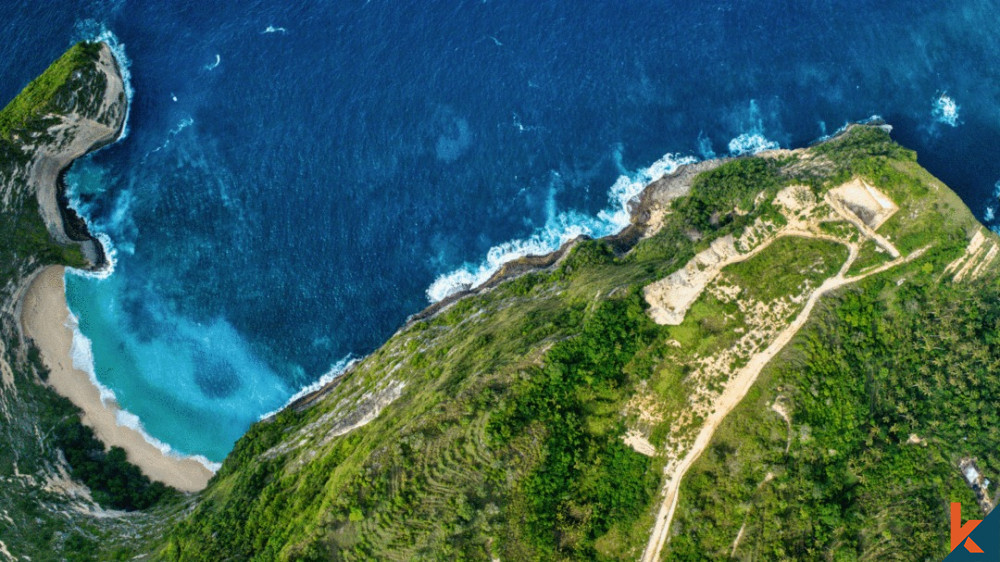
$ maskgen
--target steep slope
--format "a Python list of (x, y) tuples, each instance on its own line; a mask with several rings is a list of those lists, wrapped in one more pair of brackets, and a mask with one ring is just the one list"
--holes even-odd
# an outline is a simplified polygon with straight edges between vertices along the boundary
[[(745, 495), (785, 477), (775, 462), (731, 462), (766, 429), (775, 446), (795, 452), (801, 425), (791, 382), (783, 382), (781, 401), (758, 402), (776, 370), (810, 367), (801, 350), (809, 343), (825, 352), (856, 353), (849, 337), (822, 343), (824, 325), (849, 330), (849, 323), (831, 313), (841, 302), (862, 299), (851, 321), (878, 325), (877, 307), (902, 308), (913, 321), (933, 322), (909, 296), (920, 288), (943, 303), (967, 290), (953, 283), (953, 271), (976, 272), (975, 291), (993, 284), (988, 250), (973, 249), (961, 262), (970, 238), (997, 239), (981, 229), (957, 196), (915, 164), (915, 155), (893, 143), (883, 128), (857, 125), (836, 138), (811, 148), (701, 165), (651, 184), (636, 207), (634, 226), (613, 239), (579, 241), (535, 270), (511, 266), (511, 277), (421, 315), (328, 387), (253, 428), (239, 443), (193, 513), (173, 530), (161, 554), (172, 559), (193, 559), (634, 558), (725, 556), (732, 550), (703, 550), (719, 534), (731, 548), (750, 506), (722, 484), (698, 481), (711, 461), (715, 470), (748, 471), (732, 475)], [(754, 543), (784, 556), (807, 558), (820, 551), (866, 556), (888, 550), (842, 536), (877, 523), (878, 510), (844, 528), (838, 540), (809, 547), (781, 533), (754, 534)], [(939, 509), (923, 516), (944, 525), (949, 494), (962, 489), (954, 459), (944, 456), (948, 485), (930, 483)], [(725, 509), (732, 530), (703, 524), (705, 495)], [(948, 540), (943, 530), (918, 545), (898, 544), (900, 551), (943, 552)], [(890, 379), (916, 379), (927, 388), (939, 383), (911, 365)], [(861, 392), (849, 406), (876, 415), (884, 407)], [(996, 474), (982, 448), (972, 450), (986, 474)], [(838, 377), (859, 387), (865, 374), (844, 370)], [(837, 509), (859, 509), (853, 497), (835, 497)], [(805, 509), (801, 495), (783, 502), (785, 511)], [(723, 438), (735, 452), (719, 462), (717, 451)], [(978, 378), (975, 392), (986, 392), (997, 380)], [(751, 403), (766, 410), (734, 422)], [(866, 438), (873, 425), (850, 426)], [(985, 344), (978, 356), (996, 357)], [(994, 336), (976, 333), (984, 343)]]

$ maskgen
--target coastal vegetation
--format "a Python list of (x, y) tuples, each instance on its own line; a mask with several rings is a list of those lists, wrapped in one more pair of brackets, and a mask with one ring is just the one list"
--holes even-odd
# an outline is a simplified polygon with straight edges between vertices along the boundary
[[(942, 532), (950, 501), (962, 501), (966, 518), (978, 518), (975, 496), (957, 468), (961, 457), (976, 457), (980, 471), (995, 475), (1000, 468), (996, 447), (1000, 410), (995, 396), (1000, 384), (1000, 289), (994, 277), (970, 284), (941, 285), (935, 274), (914, 266), (899, 289), (891, 279), (873, 278), (833, 299), (816, 316), (806, 331), (767, 369), (748, 399), (734, 411), (717, 433), (711, 448), (694, 466), (682, 491), (675, 536), (668, 547), (671, 559), (715, 559), (732, 555), (742, 559), (801, 557), (886, 559), (905, 552), (908, 558), (943, 558), (950, 550)], [(772, 409), (776, 401), (792, 413), (788, 425)], [(881, 298), (887, 291), (895, 294), (891, 299)], [(741, 542), (733, 544), (742, 526)]]
[[(252, 559), (638, 558), (656, 513), (661, 473), (667, 460), (659, 451), (666, 442), (686, 443), (700, 425), (700, 416), (684, 417), (698, 388), (723, 388), (724, 373), (699, 378), (702, 358), (726, 353), (758, 322), (721, 293), (704, 292), (679, 326), (658, 326), (648, 316), (641, 290), (729, 233), (738, 237), (760, 227), (761, 221), (782, 226), (785, 213), (772, 201), (788, 185), (805, 185), (817, 196), (853, 177), (863, 177), (905, 208), (880, 228), (903, 252), (921, 250), (912, 261), (848, 287), (820, 306), (794, 342), (767, 370), (745, 404), (759, 404), (778, 367), (800, 374), (781, 383), (789, 404), (796, 404), (791, 389), (813, 397), (808, 414), (792, 410), (793, 432), (855, 442), (809, 441), (814, 465), (794, 483), (800, 491), (781, 500), (782, 511), (767, 511), (774, 526), (796, 513), (796, 522), (823, 518), (831, 530), (828, 542), (807, 546), (805, 538), (814, 526), (793, 526), (786, 535), (765, 529), (755, 535), (751, 555), (809, 557), (815, 553), (879, 553), (884, 545), (855, 539), (895, 507), (891, 496), (853, 495), (846, 490), (876, 467), (871, 485), (929, 474), (908, 471), (924, 457), (899, 457), (900, 465), (873, 454), (864, 466), (847, 462), (878, 424), (880, 435), (897, 440), (910, 427), (884, 416), (917, 398), (911, 382), (926, 357), (915, 342), (911, 362), (861, 380), (828, 354), (891, 354), (896, 340), (870, 321), (869, 341), (854, 333), (848, 318), (876, 319), (888, 308), (932, 324), (937, 317), (923, 304), (954, 302), (943, 268), (962, 253), (975, 222), (959, 200), (915, 164), (913, 153), (895, 145), (882, 129), (860, 126), (821, 146), (824, 149), (772, 158), (741, 158), (698, 176), (659, 229), (622, 254), (605, 241), (582, 241), (555, 267), (516, 278), (459, 301), (428, 320), (411, 323), (308, 408), (286, 412), (259, 424), (238, 445), (192, 515), (172, 530), (161, 553), (169, 559), (209, 559), (227, 554)], [(686, 479), (668, 558), (725, 557), (766, 473), (797, 450), (783, 453), (788, 433), (784, 420), (768, 408), (730, 419)], [(845, 241), (782, 236), (754, 257), (723, 269), (720, 282), (739, 289), (740, 299), (777, 306), (777, 323), (793, 317), (805, 291), (834, 274), (848, 258), (845, 243), (857, 243), (866, 257), (858, 272), (885, 262), (865, 248), (854, 227), (845, 221), (822, 230)], [(923, 448), (891, 450), (939, 455), (938, 476), (947, 486), (921, 481), (925, 501), (967, 498), (951, 455)], [(929, 513), (912, 525), (925, 525), (923, 552), (937, 552), (947, 543), (929, 524), (945, 525), (945, 511)], [(381, 403), (378, 416), (338, 438), (334, 420)], [(653, 446), (654, 454), (642, 453), (625, 444), (628, 431), (639, 428)], [(892, 325), (893, 337), (913, 336), (920, 328), (903, 322)], [(846, 451), (841, 468), (828, 466), (828, 448)], [(385, 399), (388, 388), (405, 383), (398, 398)], [(849, 418), (846, 412), (865, 412), (873, 423)], [(990, 380), (968, 377), (981, 394)], [(811, 341), (814, 355), (803, 355), (801, 341)], [(832, 313), (839, 301), (854, 312)], [(840, 528), (837, 517), (848, 517), (850, 528)], [(902, 541), (902, 527), (886, 535)], [(872, 510), (868, 518), (843, 514)]]
[(75, 108), (78, 100), (89, 99), (89, 107), (93, 108), (103, 94), (103, 75), (93, 69), (100, 48), (99, 44), (83, 42), (74, 46), (55, 62), (0, 111), (0, 175), (6, 185), (0, 192), (4, 199), (3, 219), (0, 224), (0, 280), (17, 279), (19, 266), (27, 261), (45, 264), (60, 264), (75, 267), (86, 267), (86, 262), (78, 245), (63, 245), (56, 243), (42, 222), (36, 197), (26, 184), (25, 173), (30, 158), (24, 149), (31, 141), (38, 142), (54, 119), (49, 116), (63, 114)]
[(176, 491), (159, 482), (152, 482), (135, 466), (128, 462), (124, 448), (112, 447), (106, 451), (104, 446), (94, 435), (92, 430), (79, 422), (79, 416), (70, 414), (57, 425), (54, 432), (55, 445), (64, 452), (73, 477), (87, 485), (95, 501), (102, 506), (129, 511), (150, 508), (166, 496), (176, 495)]
[[(24, 135), (39, 134), (56, 122), (49, 116), (61, 114), (73, 109), (79, 97), (85, 107), (93, 107), (103, 96), (104, 86), (101, 82), (88, 84), (86, 88), (75, 88), (74, 82), (84, 83), (81, 79), (93, 66), (97, 60), (100, 49), (100, 43), (81, 42), (71, 48), (42, 74), (32, 82), (0, 112), (0, 137), (7, 141), (14, 141), (14, 135), (20, 132)], [(98, 73), (93, 73), (92, 77), (97, 78)]]

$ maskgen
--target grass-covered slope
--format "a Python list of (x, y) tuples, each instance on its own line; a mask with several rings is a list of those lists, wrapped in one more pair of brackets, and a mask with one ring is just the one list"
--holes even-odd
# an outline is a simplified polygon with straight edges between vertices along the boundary
[[(744, 375), (801, 313), (810, 318), (785, 350), (768, 366), (686, 475), (664, 557), (727, 557), (744, 521), (748, 522), (735, 552), (759, 558), (869, 557), (891, 553), (940, 554), (947, 547), (947, 501), (971, 498), (958, 476), (958, 456), (975, 456), (987, 477), (999, 469), (987, 447), (996, 441), (993, 406), (996, 323), (989, 295), (998, 291), (986, 251), (961, 275), (945, 268), (961, 256), (979, 225), (955, 195), (917, 165), (915, 156), (877, 127), (857, 127), (812, 149), (733, 160), (695, 177), (687, 194), (640, 228), (646, 236), (629, 250), (619, 241), (582, 241), (553, 267), (508, 280), (409, 325), (319, 395), (252, 427), (231, 454), (194, 511), (172, 530), (157, 554), (169, 559), (387, 559), (635, 559), (645, 550), (660, 507), (663, 476), (684, 457), (731, 384)], [(651, 321), (648, 287), (685, 267), (691, 279), (711, 266), (715, 250), (726, 259), (675, 326)], [(830, 201), (830, 191), (857, 178), (891, 198), (899, 210), (873, 229), (865, 210)], [(789, 425), (771, 408), (778, 396)], [(912, 432), (925, 441), (905, 446)]]
[[(104, 94), (103, 74), (92, 72), (101, 50), (101, 43), (82, 42), (75, 45), (49, 67), (44, 73), (27, 85), (21, 93), (0, 112), (0, 136), (11, 141), (15, 135), (43, 131), (54, 121), (48, 116), (62, 114), (74, 109), (76, 97), (82, 97), (82, 111), (98, 107)], [(87, 86), (82, 88), (74, 82), (81, 79), (88, 74)]]

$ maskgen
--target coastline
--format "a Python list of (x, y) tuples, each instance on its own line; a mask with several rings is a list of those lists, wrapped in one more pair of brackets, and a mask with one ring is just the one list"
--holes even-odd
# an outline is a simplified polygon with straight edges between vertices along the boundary
[(75, 244), (80, 247), (93, 272), (108, 268), (109, 260), (106, 250), (94, 234), (90, 232), (85, 220), (72, 207), (68, 198), (65, 177), (74, 162), (79, 158), (117, 142), (125, 131), (128, 106), (121, 66), (108, 44), (102, 42), (97, 68), (104, 76), (106, 83), (104, 97), (96, 116), (73, 115), (77, 124), (66, 127), (65, 131), (71, 133), (55, 151), (43, 146), (36, 153), (34, 161), (29, 170), (29, 184), (36, 186), (36, 194), (42, 216), (50, 232), (59, 243), (66, 244)]
[[(648, 182), (639, 193), (628, 205), (629, 223), (619, 231), (600, 238), (610, 244), (617, 255), (624, 255), (644, 238), (658, 231), (673, 200), (687, 194), (695, 177), (702, 172), (713, 169), (733, 158), (722, 157), (709, 160), (681, 164), (673, 171)], [(507, 261), (486, 281), (481, 284), (455, 292), (409, 316), (393, 335), (397, 335), (416, 323), (432, 319), (463, 299), (491, 291), (502, 283), (533, 272), (550, 271), (557, 267), (576, 245), (591, 238), (586, 236), (579, 236), (565, 242), (554, 251), (541, 255), (526, 255)], [(285, 409), (303, 410), (337, 387), (359, 362), (361, 358), (347, 366), (342, 373), (326, 384), (289, 402), (286, 406), (261, 418), (261, 422), (266, 422)], [(829, 138), (834, 138), (846, 131), (847, 127)]]
[(147, 476), (184, 492), (196, 492), (205, 488), (213, 472), (193, 458), (180, 458), (167, 455), (146, 440), (142, 433), (130, 427), (119, 425), (117, 421), (120, 409), (114, 399), (102, 403), (100, 389), (93, 384), (89, 374), (74, 367), (72, 353), (74, 330), (69, 324), (70, 315), (65, 296), (65, 268), (57, 266), (46, 268), (36, 275), (23, 297), (20, 321), (25, 336), (31, 339), (40, 351), (43, 362), (50, 371), (47, 384), (61, 395), (69, 399), (83, 411), (82, 423), (94, 430), (96, 437), (108, 447), (117, 446), (125, 450), (129, 461), (140, 469)]
[[(687, 195), (695, 177), (702, 172), (710, 170), (736, 158), (752, 156), (771, 157), (788, 154), (833, 140), (843, 135), (856, 126), (873, 126), (892, 129), (880, 116), (874, 115), (866, 120), (848, 123), (833, 133), (816, 140), (801, 148), (792, 150), (777, 148), (739, 156), (726, 156), (679, 165), (674, 171), (648, 182), (636, 197), (629, 202), (629, 223), (618, 232), (601, 238), (610, 244), (617, 255), (624, 255), (644, 238), (658, 231), (674, 199)], [(484, 283), (455, 292), (409, 316), (393, 335), (399, 334), (418, 322), (432, 319), (463, 299), (487, 292), (504, 282), (529, 273), (555, 269), (574, 246), (590, 237), (580, 236), (566, 242), (556, 250), (543, 255), (529, 255), (516, 258), (505, 263)], [(285, 409), (303, 410), (336, 388), (360, 361), (360, 357), (330, 382), (291, 401), (282, 408), (261, 418), (260, 422), (268, 422)]]

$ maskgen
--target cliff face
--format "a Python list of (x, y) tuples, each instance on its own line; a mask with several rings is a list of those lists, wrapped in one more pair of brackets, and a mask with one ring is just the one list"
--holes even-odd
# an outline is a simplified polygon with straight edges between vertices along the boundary
[(73, 75), (67, 84), (70, 89), (65, 96), (54, 101), (58, 112), (53, 118), (55, 122), (47, 128), (44, 142), (25, 146), (34, 154), (28, 169), (29, 184), (35, 191), (46, 226), (59, 243), (83, 242), (84, 256), (95, 266), (100, 265), (99, 250), (76, 219), (66, 207), (55, 179), (76, 159), (95, 149), (114, 141), (121, 134), (127, 108), (123, 82), (115, 60), (107, 45), (100, 44), (96, 59), (89, 71)]
[[(974, 426), (953, 403), (977, 409), (977, 420), (1000, 421), (998, 405), (980, 398), (1000, 391), (1000, 293), (996, 281), (999, 244), (950, 190), (926, 172), (879, 127), (856, 126), (820, 146), (688, 167), (649, 186), (635, 208), (633, 227), (615, 238), (577, 241), (554, 256), (522, 261), (484, 288), (420, 313), (384, 345), (326, 388), (252, 428), (238, 444), (194, 511), (171, 531), (159, 554), (172, 559), (439, 559), (646, 559), (732, 556), (813, 558), (903, 552), (932, 557), (947, 553), (947, 501), (976, 502), (957, 469), (960, 459), (978, 458), (980, 469), (994, 475), (1000, 467), (987, 425)], [(966, 346), (936, 344), (960, 333), (970, 341)], [(899, 498), (920, 497), (917, 509)]]

